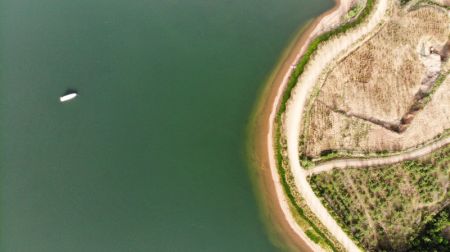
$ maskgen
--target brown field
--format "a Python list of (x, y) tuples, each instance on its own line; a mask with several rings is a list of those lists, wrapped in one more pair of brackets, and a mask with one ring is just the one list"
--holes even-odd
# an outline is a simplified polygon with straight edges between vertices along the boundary
[(436, 7), (422, 7), (415, 10), (407, 11), (396, 7), (390, 19), (379, 32), (358, 48), (339, 61), (326, 75), (323, 82), (317, 84), (320, 91), (317, 95), (310, 98), (305, 114), (302, 130), (301, 149), (302, 154), (314, 158), (329, 150), (342, 150), (353, 152), (397, 151), (410, 148), (433, 139), (450, 127), (450, 79), (448, 75), (449, 65), (448, 58), (450, 30), (450, 16), (446, 10)]

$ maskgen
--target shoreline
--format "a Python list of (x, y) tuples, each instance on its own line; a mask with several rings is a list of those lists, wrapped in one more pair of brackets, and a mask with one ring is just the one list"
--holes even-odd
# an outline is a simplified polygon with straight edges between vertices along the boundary
[[(290, 247), (302, 251), (319, 251), (324, 250), (309, 239), (297, 223), (295, 214), (291, 210), (290, 202), (283, 187), (280, 175), (277, 169), (274, 146), (275, 130), (274, 123), (283, 98), (283, 94), (292, 71), (291, 66), (297, 63), (314, 38), (322, 33), (325, 28), (334, 28), (339, 22), (332, 20), (338, 18), (347, 11), (342, 12), (343, 6), (350, 6), (353, 0), (335, 0), (336, 4), (333, 8), (320, 15), (307, 25), (307, 29), (301, 29), (301, 34), (297, 36), (282, 55), (281, 59), (270, 76), (259, 95), (258, 101), (253, 111), (248, 128), (248, 136), (252, 136), (248, 144), (248, 152), (252, 167), (252, 179), (257, 181), (257, 194), (259, 202), (263, 207), (263, 219), (271, 236), (276, 235), (277, 241), (283, 241), (289, 243)], [(337, 228), (332, 233), (339, 236), (339, 241), (345, 243), (345, 248), (357, 251), (358, 247)], [(334, 221), (328, 221), (328, 217), (321, 213), (321, 217), (326, 219), (328, 226), (333, 226)], [(295, 161), (296, 154), (291, 150), (288, 155)], [(297, 187), (305, 184), (296, 178)], [(291, 139), (287, 146), (297, 146)]]
[(332, 8), (315, 18), (300, 30), (296, 37), (286, 51), (282, 54), (281, 59), (266, 83), (261, 92), (250, 121), (248, 131), (251, 138), (248, 145), (248, 152), (252, 168), (251, 172), (256, 183), (257, 193), (259, 202), (263, 207), (263, 219), (270, 233), (272, 241), (276, 244), (282, 242), (285, 247), (290, 250), (313, 251), (322, 250), (318, 245), (312, 242), (298, 225), (290, 211), (289, 202), (281, 185), (278, 172), (271, 169), (271, 165), (275, 163), (273, 149), (273, 143), (271, 137), (272, 129), (276, 113), (280, 104), (281, 97), (286, 86), (288, 78), (291, 74), (291, 65), (296, 64), (305, 51), (310, 42), (326, 28), (332, 27), (338, 23), (335, 19), (339, 19), (342, 14), (352, 5), (353, 0), (335, 0), (336, 4)]
[[(362, 13), (353, 23), (344, 24), (328, 34), (343, 34), (330, 39), (331, 35), (324, 35), (324, 41), (328, 41), (317, 50), (313, 60), (308, 60), (308, 68), (303, 68), (304, 64), (300, 66), (303, 71), (296, 72), (298, 77), (289, 82), (289, 92), (283, 97), (282, 110), (277, 115), (277, 119), (282, 125), (277, 127), (277, 135), (283, 130), (283, 140), (286, 145), (284, 149), (281, 143), (277, 142), (277, 163), (288, 162), (289, 169), (296, 191), (304, 202), (308, 211), (317, 218), (316, 222), (322, 225), (322, 230), (329, 233), (330, 239), (334, 239), (337, 245), (346, 251), (359, 251), (361, 250), (352, 238), (342, 228), (328, 211), (314, 192), (307, 180), (306, 173), (299, 160), (299, 146), (300, 128), (304, 109), (309, 93), (310, 95), (323, 70), (327, 68), (336, 58), (344, 57), (345, 52), (357, 47), (359, 43), (363, 43), (367, 36), (376, 31), (386, 19), (392, 4), (394, 4), (393, 0), (370, 0), (367, 4)], [(288, 187), (285, 175), (282, 180), (284, 188)], [(285, 159), (283, 159), (283, 151), (287, 151)], [(312, 225), (317, 232), (321, 232), (318, 228)], [(289, 199), (293, 200), (295, 197), (290, 194)], [(284, 113), (282, 119), (280, 113)], [(273, 152), (273, 147), (269, 152)]]

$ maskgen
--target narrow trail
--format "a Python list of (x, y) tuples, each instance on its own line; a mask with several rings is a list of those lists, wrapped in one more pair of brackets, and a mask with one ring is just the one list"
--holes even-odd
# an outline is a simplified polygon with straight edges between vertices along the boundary
[(362, 39), (377, 27), (383, 21), (392, 2), (391, 0), (380, 0), (375, 4), (373, 12), (366, 23), (327, 43), (319, 50), (312, 61), (308, 63), (307, 68), (300, 77), (296, 86), (292, 91), (292, 95), (290, 101), (288, 102), (285, 117), (285, 133), (287, 141), (287, 148), (289, 165), (294, 176), (295, 184), (298, 191), (310, 209), (328, 230), (342, 245), (348, 251), (361, 251), (354, 242), (341, 228), (323, 205), (320, 200), (313, 191), (307, 180), (307, 171), (301, 166), (299, 158), (299, 148), (298, 143), (300, 131), (300, 127), (307, 98), (317, 82), (323, 70), (330, 63), (343, 52)]
[(297, 63), (313, 39), (324, 31), (331, 27), (335, 27), (339, 24), (341, 16), (348, 12), (352, 5), (354, 0), (335, 0), (336, 4), (333, 8), (322, 15), (315, 22), (304, 39), (299, 40), (300, 45), (299, 49), (292, 52), (293, 56), (288, 57), (293, 59), (281, 69), (277, 75), (276, 79), (278, 86), (276, 89), (271, 105), (267, 123), (267, 133), (265, 137), (266, 141), (265, 145), (268, 161), (268, 165), (270, 168), (271, 179), (273, 182), (278, 203), (281, 209), (283, 215), (290, 228), (295, 234), (297, 239), (301, 240), (310, 250), (315, 252), (324, 250), (320, 246), (309, 239), (302, 228), (300, 227), (291, 211), (289, 200), (285, 194), (278, 171), (274, 146), (274, 142), (275, 130), (274, 126), (276, 116), (283, 94), (293, 70), (291, 66), (297, 64)]
[(411, 160), (419, 158), (445, 146), (450, 144), (450, 137), (447, 137), (425, 146), (424, 147), (396, 155), (385, 157), (378, 157), (366, 159), (360, 159), (356, 158), (352, 159), (345, 159), (335, 160), (323, 163), (316, 166), (306, 171), (306, 175), (308, 176), (319, 173), (329, 171), (333, 169), (358, 168), (363, 168), (373, 166), (387, 165), (409, 160)]

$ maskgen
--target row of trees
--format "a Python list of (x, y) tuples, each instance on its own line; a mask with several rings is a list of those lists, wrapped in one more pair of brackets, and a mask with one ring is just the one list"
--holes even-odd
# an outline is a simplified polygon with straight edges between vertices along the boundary
[(431, 251), (435, 252), (446, 251), (450, 251), (450, 238), (448, 233), (446, 237), (446, 232), (450, 233), (450, 206), (448, 206), (427, 223), (419, 234), (419, 235), (410, 241), (410, 247), (409, 251)]
[[(415, 251), (431, 251), (423, 248), (429, 243), (444, 244), (449, 250), (438, 249), (437, 251), (450, 251), (450, 247), (437, 232), (443, 229), (447, 214), (440, 219), (427, 224), (429, 219), (436, 215), (436, 211), (448, 202), (449, 195), (447, 191), (448, 177), (450, 170), (450, 145), (440, 150), (420, 160), (407, 161), (397, 164), (388, 166), (337, 170), (316, 174), (310, 177), (309, 181), (314, 191), (321, 199), (323, 203), (345, 231), (351, 235), (361, 246), (371, 251), (404, 251), (408, 248), (415, 246)], [(427, 235), (418, 235), (424, 226), (435, 226), (425, 228), (430, 231)], [(410, 240), (421, 236), (425, 238), (417, 240)]]

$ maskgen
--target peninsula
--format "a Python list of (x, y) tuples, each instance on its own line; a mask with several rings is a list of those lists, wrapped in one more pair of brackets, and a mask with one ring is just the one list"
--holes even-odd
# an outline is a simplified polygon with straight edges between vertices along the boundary
[[(291, 250), (312, 251), (390, 251), (419, 250), (425, 246), (438, 249), (448, 245), (449, 199), (448, 190), (450, 166), (450, 85), (448, 56), (450, 49), (450, 17), (448, 1), (398, 0), (342, 0), (332, 9), (315, 20), (297, 41), (270, 81), (256, 112), (254, 140), (255, 165), (260, 173), (260, 188), (267, 196), (265, 202), (268, 218), (280, 228), (276, 232)], [(429, 239), (432, 235), (441, 239)]]

